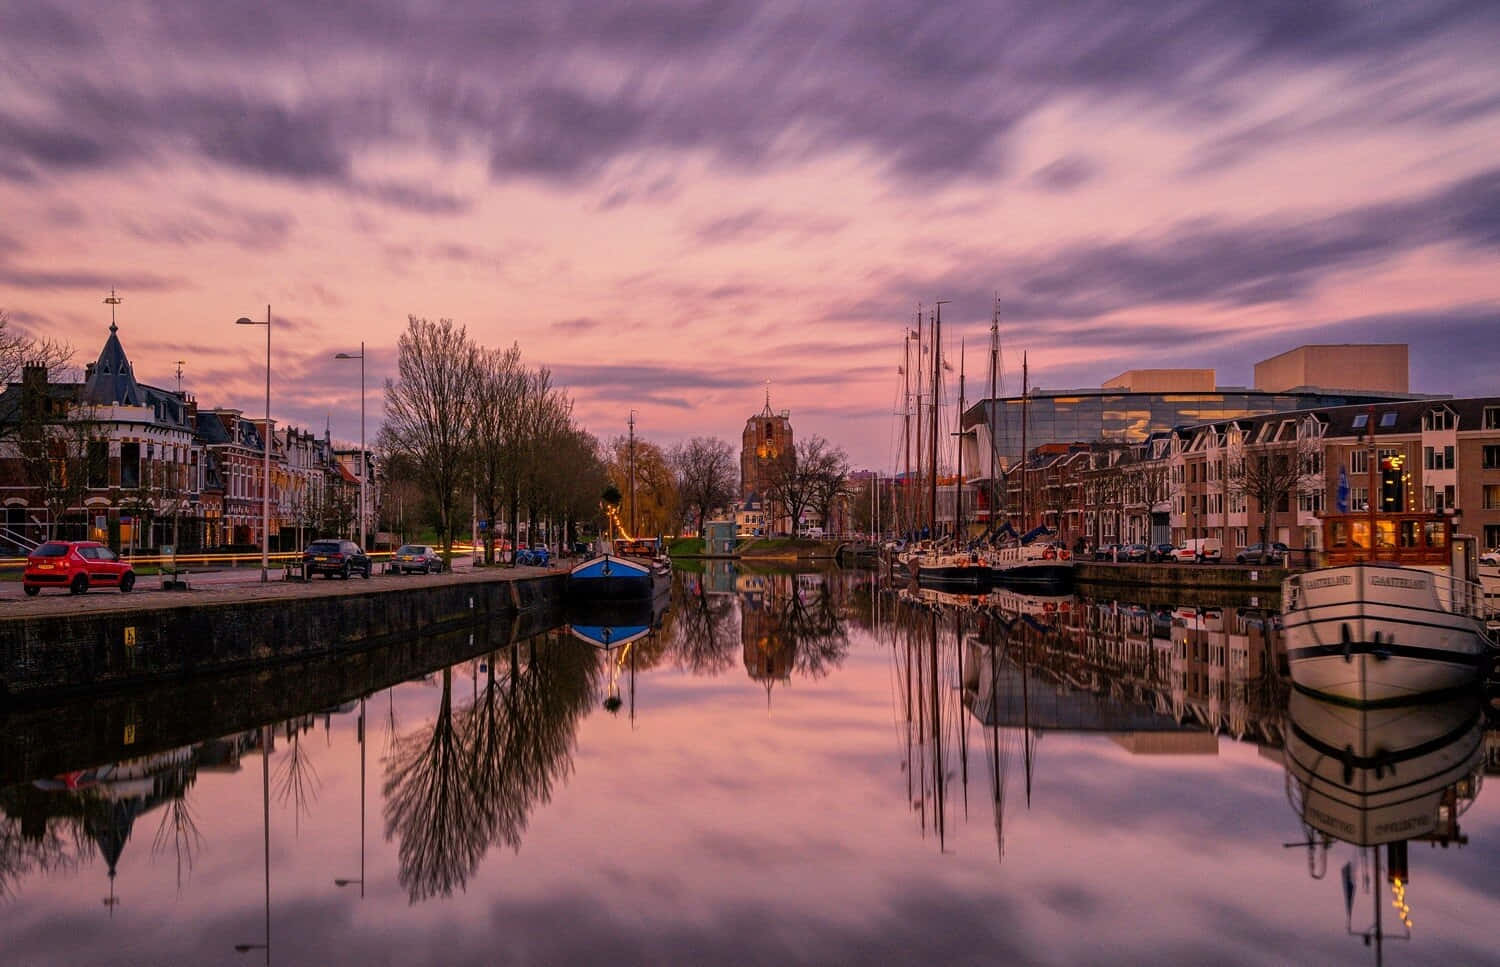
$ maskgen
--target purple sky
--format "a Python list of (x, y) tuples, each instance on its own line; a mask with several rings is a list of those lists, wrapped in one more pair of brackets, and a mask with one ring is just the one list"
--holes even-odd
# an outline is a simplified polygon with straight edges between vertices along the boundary
[(16, 326), (66, 338), (91, 359), (106, 336), (108, 288), (122, 291), (121, 334), (141, 378), (170, 388), (177, 358), (201, 403), (259, 408), (264, 347), (233, 318), (275, 312), (274, 415), (357, 438), (357, 370), (331, 357), (367, 342), (372, 387), (393, 371), (394, 344), (408, 313), (456, 319), (487, 346), (514, 342), (572, 389), (581, 421), (604, 438), (621, 432), (632, 407), (648, 440), (712, 433), (734, 441), (772, 379), (773, 405), (792, 410), (794, 428), (840, 442), (859, 465), (891, 466), (901, 333), (918, 304), (947, 298), (945, 332), (967, 337), (977, 372), (994, 294), (1000, 294), (1010, 390), (1025, 348), (1042, 387), (1091, 385), (1132, 366), (1217, 366), (1222, 384), (1249, 384), (1251, 362), (1303, 342), (1410, 341), (1414, 389), (1465, 394), (1500, 392), (1500, 5), (1488, 2), (870, 3), (631, 3), (175, 2), (96, 4), (0, 0), (0, 297)]

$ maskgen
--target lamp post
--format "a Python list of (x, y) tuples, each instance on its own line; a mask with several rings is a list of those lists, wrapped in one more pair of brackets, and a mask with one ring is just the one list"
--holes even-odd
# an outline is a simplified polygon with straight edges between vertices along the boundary
[(270, 415), (271, 353), (271, 306), (267, 304), (266, 318), (263, 323), (244, 316), (236, 320), (237, 325), (264, 325), (266, 329), (266, 380), (265, 403), (265, 425), (263, 434), (264, 466), (262, 512), (262, 559), (261, 582), (266, 583), (269, 579), (269, 528), (271, 432)]
[(360, 746), (361, 772), (360, 807), (361, 811), (360, 822), (360, 876), (356, 878), (336, 878), (333, 883), (340, 888), (355, 884), (359, 885), (361, 899), (365, 894), (364, 880), (365, 870), (365, 828), (366, 756), (365, 752), (366, 742), (366, 698), (361, 698), (357, 737)]
[(360, 496), (359, 519), (360, 547), (366, 550), (366, 480), (368, 475), (367, 456), (365, 447), (365, 346), (362, 340), (360, 352), (356, 354), (343, 352), (336, 354), (335, 359), (358, 359), (360, 363), (360, 391), (361, 395), (360, 416)]

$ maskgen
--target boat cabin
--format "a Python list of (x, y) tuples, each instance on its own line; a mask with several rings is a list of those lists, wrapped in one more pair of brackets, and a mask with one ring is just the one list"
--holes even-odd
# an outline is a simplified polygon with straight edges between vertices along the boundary
[(659, 541), (655, 538), (638, 538), (636, 539), (618, 539), (614, 541), (613, 548), (615, 555), (648, 558), (656, 557), (660, 550)]
[(1364, 513), (1326, 514), (1322, 519), (1325, 566), (1336, 566), (1360, 562), (1387, 562), (1403, 566), (1452, 566), (1452, 520), (1444, 515), (1424, 513)]

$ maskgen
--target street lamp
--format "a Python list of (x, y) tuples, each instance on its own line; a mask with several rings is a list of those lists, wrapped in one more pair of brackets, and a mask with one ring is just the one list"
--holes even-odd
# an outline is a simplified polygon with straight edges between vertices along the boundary
[(271, 433), (270, 414), (271, 355), (271, 306), (267, 304), (266, 318), (263, 323), (244, 316), (236, 320), (236, 325), (264, 325), (266, 329), (266, 381), (265, 404), (265, 426), (263, 434), (264, 459), (262, 541), (262, 560), (261, 583), (269, 582), (269, 522)]
[(335, 355), (335, 359), (358, 359), (360, 363), (360, 389), (361, 395), (360, 418), (360, 500), (359, 517), (360, 547), (366, 550), (366, 482), (368, 471), (365, 444), (365, 346), (362, 340), (360, 352), (356, 354), (342, 352)]
[(338, 878), (334, 880), (335, 887), (342, 887), (358, 884), (360, 888), (360, 897), (364, 898), (365, 850), (365, 811), (366, 773), (366, 698), (362, 697), (360, 701), (360, 710), (358, 722), (357, 736), (360, 747), (361, 771), (360, 806), (361, 811), (360, 822), (360, 878)]

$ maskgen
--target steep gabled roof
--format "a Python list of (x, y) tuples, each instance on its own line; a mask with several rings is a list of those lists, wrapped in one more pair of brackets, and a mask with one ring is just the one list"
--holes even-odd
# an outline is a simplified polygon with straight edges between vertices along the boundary
[(86, 383), (83, 396), (86, 401), (101, 405), (122, 405), (139, 406), (144, 404), (144, 398), (133, 374), (133, 369), (124, 351), (117, 334), (119, 328), (113, 322), (110, 327), (110, 334)]

